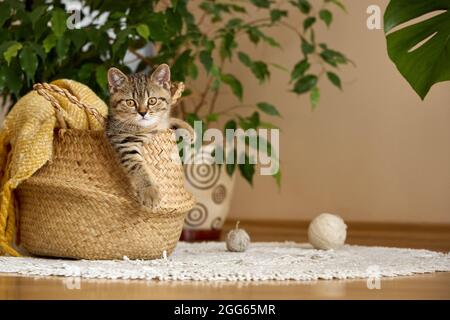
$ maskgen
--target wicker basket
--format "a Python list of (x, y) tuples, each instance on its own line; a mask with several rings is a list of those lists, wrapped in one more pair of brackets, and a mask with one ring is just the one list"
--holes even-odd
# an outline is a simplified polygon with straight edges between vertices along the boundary
[(159, 208), (153, 211), (140, 206), (125, 174), (119, 166), (114, 153), (105, 136), (103, 131), (61, 129), (54, 137), (52, 160), (19, 186), (17, 193), (19, 202), (20, 236), (22, 245), (31, 253), (36, 255), (85, 259), (122, 259), (125, 255), (131, 259), (149, 259), (160, 258), (165, 250), (169, 255), (176, 245), (182, 230), (185, 213), (194, 206), (194, 198), (184, 189), (184, 178), (182, 166), (177, 160), (175, 136), (172, 130), (158, 133), (149, 145), (145, 146), (144, 156), (160, 189), (161, 200)]

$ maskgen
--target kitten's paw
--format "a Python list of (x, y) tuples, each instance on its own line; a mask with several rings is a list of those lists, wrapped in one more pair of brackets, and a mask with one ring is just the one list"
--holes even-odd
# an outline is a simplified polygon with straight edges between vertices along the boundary
[(138, 196), (141, 204), (142, 205), (146, 207), (154, 209), (158, 207), (159, 203), (159, 195), (156, 189), (152, 187), (148, 187), (142, 190), (143, 191), (138, 192)]

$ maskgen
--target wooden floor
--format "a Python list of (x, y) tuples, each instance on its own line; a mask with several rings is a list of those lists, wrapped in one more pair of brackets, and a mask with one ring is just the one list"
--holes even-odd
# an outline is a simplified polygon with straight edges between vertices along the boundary
[[(219, 282), (167, 282), (131, 280), (77, 280), (55, 277), (27, 277), (12, 275), (0, 275), (0, 299), (450, 299), (450, 273), (437, 273), (410, 277), (382, 278), (379, 289), (368, 289), (366, 280), (322, 280), (310, 282), (265, 282), (241, 283)], [(424, 225), (399, 225), (354, 223), (349, 225), (348, 243), (352, 244), (422, 248), (446, 252), (450, 251), (450, 226)], [(251, 234), (253, 241), (282, 241), (286, 240), (302, 242), (306, 242), (306, 223), (276, 222), (254, 222), (242, 221), (241, 226)], [(226, 226), (227, 230), (235, 223), (231, 222)]]

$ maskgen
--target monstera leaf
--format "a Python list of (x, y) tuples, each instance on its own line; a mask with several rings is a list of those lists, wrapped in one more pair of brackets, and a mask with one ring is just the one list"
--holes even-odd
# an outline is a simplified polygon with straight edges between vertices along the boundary
[[(384, 15), (384, 27), (386, 35), (388, 52), (390, 58), (395, 64), (400, 72), (423, 100), (432, 86), (437, 83), (450, 80), (450, 0), (391, 0)], [(416, 23), (410, 21), (431, 12), (429, 19), (423, 19)], [(400, 25), (410, 22), (406, 27), (402, 29)], [(391, 30), (399, 25), (400, 30)]]

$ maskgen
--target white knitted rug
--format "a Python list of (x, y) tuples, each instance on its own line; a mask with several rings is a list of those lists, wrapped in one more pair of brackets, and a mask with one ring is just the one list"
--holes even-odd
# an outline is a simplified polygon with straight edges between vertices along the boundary
[(314, 250), (308, 245), (289, 242), (283, 243), (253, 243), (245, 253), (227, 253), (224, 242), (192, 243), (180, 242), (172, 255), (166, 259), (150, 260), (130, 260), (125, 257), (119, 261), (77, 261), (56, 259), (0, 257), (0, 273), (16, 273), (25, 275), (46, 276), (50, 275), (72, 277), (118, 279), (197, 280), (214, 281), (306, 280), (327, 279), (341, 279), (400, 276), (450, 270), (450, 255), (426, 250), (420, 250), (378, 247), (351, 246), (347, 245), (341, 249), (326, 251)]

